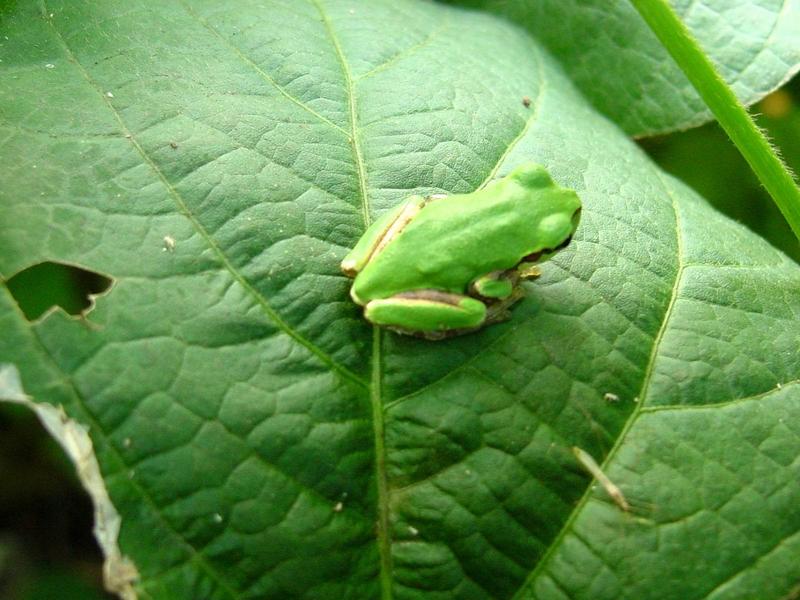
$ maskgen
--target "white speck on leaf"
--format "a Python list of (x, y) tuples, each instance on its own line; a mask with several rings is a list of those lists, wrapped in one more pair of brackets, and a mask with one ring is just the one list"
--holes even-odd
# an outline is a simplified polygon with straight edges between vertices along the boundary
[(163, 246), (162, 251), (167, 252), (173, 252), (176, 246), (176, 242), (174, 238), (168, 235), (163, 237)]
[(408, 528), (409, 533), (413, 536), (417, 536), (419, 534), (419, 530), (414, 527), (409, 525)]
[(45, 63), (45, 68), (50, 69), (54, 69), (55, 67), (56, 66), (52, 63), (47, 63), (46, 65)]
[(223, 520), (222, 514), (216, 513), (213, 515), (213, 518), (214, 522), (219, 523), (221, 523)]
[(344, 507), (343, 503), (340, 501), (335, 504), (333, 508), (333, 511), (338, 513), (342, 511)]
[(106, 97), (110, 98), (114, 98), (114, 96), (112, 92), (110, 91), (108, 91), (105, 93)]
[(619, 396), (613, 393), (609, 392), (606, 392), (603, 397), (605, 401), (610, 402), (618, 402), (620, 398), (619, 397)]

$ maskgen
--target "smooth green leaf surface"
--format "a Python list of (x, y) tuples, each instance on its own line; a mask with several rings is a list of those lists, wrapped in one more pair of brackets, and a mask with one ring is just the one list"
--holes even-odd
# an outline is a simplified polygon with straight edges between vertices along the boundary
[[(689, 128), (711, 120), (712, 115), (684, 75), (627, 0), (448, 0), (459, 5), (485, 9), (525, 28), (560, 62), (564, 70), (594, 106), (632, 135), (643, 136)], [(746, 105), (753, 103), (784, 82), (800, 68), (800, 0), (670, 0), (671, 4), (714, 62), (739, 99)]]
[[(46, 259), (80, 266), (113, 278), (114, 284), (83, 321), (58, 312), (30, 324), (4, 286), (0, 298), (0, 361), (17, 365), (26, 393), (37, 401), (63, 405), (70, 417), (87, 425), (112, 503), (122, 520), (118, 546), (136, 565), (140, 598), (267, 599), (706, 598), (783, 598), (800, 581), (800, 428), (800, 268), (753, 234), (716, 213), (689, 189), (660, 172), (624, 133), (589, 105), (542, 42), (495, 16), (424, 2), (117, 2), (64, 2), (10, 6), (3, 14), (0, 113), (0, 273), (3, 279)], [(337, 264), (372, 219), (410, 193), (468, 192), (526, 160), (545, 164), (559, 184), (577, 189), (585, 208), (574, 243), (547, 264), (510, 321), (473, 335), (435, 343), (374, 331), (360, 317)], [(574, 445), (594, 456), (633, 507), (622, 512), (574, 460)]]

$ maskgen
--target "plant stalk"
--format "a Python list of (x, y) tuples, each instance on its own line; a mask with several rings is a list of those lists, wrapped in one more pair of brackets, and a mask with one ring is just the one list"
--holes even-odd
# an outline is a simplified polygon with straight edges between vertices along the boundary
[(632, 4), (653, 31), (687, 77), (769, 193), (793, 231), (796, 238), (800, 241), (800, 191), (791, 174), (745, 108), (738, 100), (694, 37), (666, 0), (630, 0)]

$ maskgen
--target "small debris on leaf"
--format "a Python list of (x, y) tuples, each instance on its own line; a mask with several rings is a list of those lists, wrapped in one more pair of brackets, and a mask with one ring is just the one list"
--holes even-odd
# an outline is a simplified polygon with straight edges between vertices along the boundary
[(608, 495), (619, 508), (625, 512), (630, 512), (630, 506), (622, 492), (618, 486), (614, 484), (602, 470), (591, 455), (585, 451), (577, 447), (573, 447), (572, 451), (578, 461), (585, 470), (596, 479), (599, 484), (603, 487)]

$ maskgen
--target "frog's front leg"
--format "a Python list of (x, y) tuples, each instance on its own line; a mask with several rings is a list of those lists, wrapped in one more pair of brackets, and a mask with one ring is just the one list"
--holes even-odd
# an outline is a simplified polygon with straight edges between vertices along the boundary
[(505, 298), (511, 295), (518, 283), (518, 278), (515, 274), (516, 270), (511, 271), (496, 271), (489, 273), (474, 280), (470, 286), (470, 294), (490, 299), (500, 299)]
[(399, 332), (422, 336), (427, 338), (434, 339), (455, 335), (476, 329), (483, 325), (487, 312), (487, 307), (483, 302), (468, 296), (442, 292), (435, 290), (417, 290), (398, 294), (389, 298), (372, 300), (366, 304), (364, 315), (372, 323), (390, 328)]
[(484, 299), (487, 306), (485, 325), (500, 322), (510, 318), (509, 308), (524, 297), (524, 292), (520, 284), (521, 281), (538, 277), (541, 273), (536, 265), (522, 263), (516, 267), (505, 271), (493, 271), (473, 281), (470, 286), (470, 294)]
[(520, 281), (538, 277), (541, 273), (537, 266), (530, 264), (522, 263), (517, 267), (503, 271), (493, 271), (473, 281), (470, 286), (470, 294), (489, 299), (503, 299), (508, 298), (513, 295), (518, 291)]

